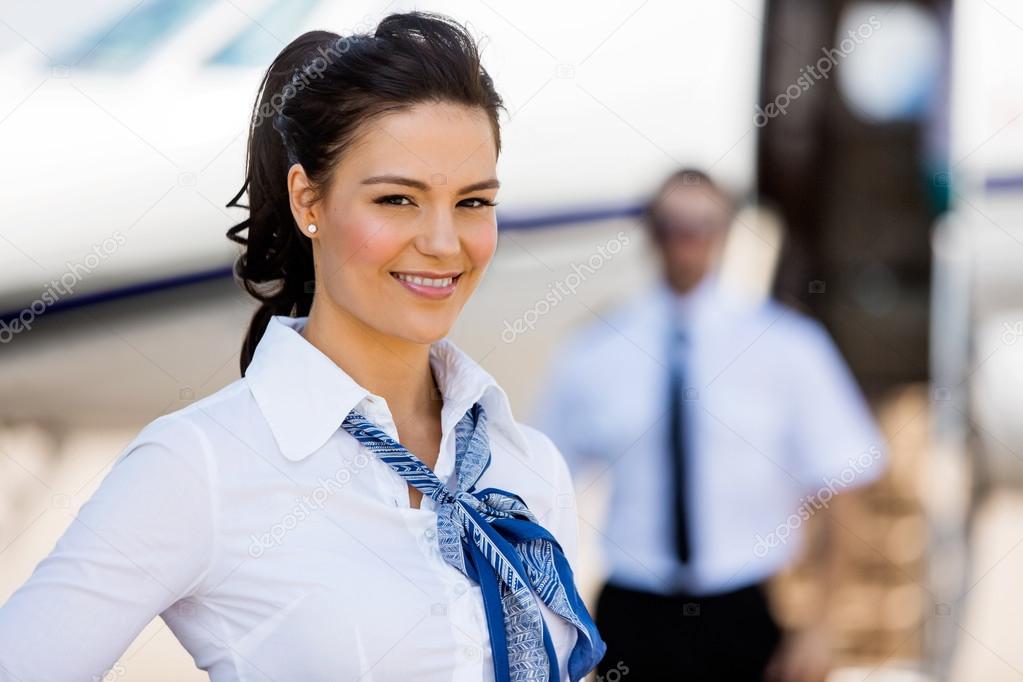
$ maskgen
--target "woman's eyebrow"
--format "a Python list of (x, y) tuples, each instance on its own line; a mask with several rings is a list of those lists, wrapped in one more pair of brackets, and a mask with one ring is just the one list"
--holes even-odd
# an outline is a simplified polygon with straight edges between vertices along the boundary
[[(361, 184), (365, 185), (376, 184), (396, 184), (410, 187), (424, 191), (428, 191), (429, 187), (427, 184), (419, 180), (395, 175), (383, 175), (379, 176), (374, 176), (364, 179)], [(487, 180), (474, 183), (464, 187), (458, 191), (458, 194), (464, 194), (470, 192), (484, 189), (499, 188), (500, 184), (496, 178), (492, 178)]]
[(458, 194), (462, 194), (485, 189), (496, 189), (500, 187), (499, 181), (495, 178), (492, 178), (487, 180), (471, 184), (464, 187), (458, 191)]

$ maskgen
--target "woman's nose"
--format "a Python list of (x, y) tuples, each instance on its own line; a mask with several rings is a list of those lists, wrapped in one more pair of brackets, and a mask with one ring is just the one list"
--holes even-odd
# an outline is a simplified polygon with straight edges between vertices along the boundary
[(455, 255), (460, 251), (460, 243), (454, 217), (450, 211), (444, 210), (438, 210), (429, 217), (417, 239), (417, 247), (422, 253), (441, 257)]

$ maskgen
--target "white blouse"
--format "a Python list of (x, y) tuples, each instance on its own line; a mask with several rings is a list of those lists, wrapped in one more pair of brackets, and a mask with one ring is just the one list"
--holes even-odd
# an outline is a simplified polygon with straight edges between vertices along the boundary
[[(214, 682), (282, 680), (493, 680), (490, 646), (480, 589), (440, 557), (432, 499), (412, 509), (405, 481), (339, 426), (353, 407), (394, 439), (400, 440), (386, 402), (362, 387), (299, 333), (308, 319), (274, 316), (259, 343), (246, 375), (206, 398), (150, 422), (120, 454), (113, 467), (52, 550), (0, 610), (0, 680), (99, 680), (157, 613)], [(429, 358), (443, 396), (441, 445), (435, 472), (445, 482), (454, 469), (454, 425), (477, 400), (486, 408), (493, 460), (477, 485), (517, 492), (562, 546), (570, 564), (577, 556), (577, 519), (571, 478), (560, 452), (542, 432), (515, 421), (507, 397), (494, 378), (447, 338), (432, 345)], [(563, 680), (577, 631), (540, 604), (557, 652)]]

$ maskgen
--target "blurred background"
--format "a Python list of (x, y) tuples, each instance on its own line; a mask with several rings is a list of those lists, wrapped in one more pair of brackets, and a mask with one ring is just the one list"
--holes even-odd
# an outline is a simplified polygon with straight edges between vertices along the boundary
[[(498, 256), (451, 336), (505, 386), (521, 419), (529, 411), (556, 343), (654, 280), (659, 272), (638, 218), (642, 203), (668, 173), (682, 166), (700, 166), (744, 201), (725, 252), (722, 276), (752, 297), (774, 297), (822, 320), (843, 353), (886, 436), (891, 463), (881, 481), (839, 499), (851, 519), (838, 536), (844, 558), (827, 617), (838, 634), (839, 680), (1023, 680), (1023, 494), (1023, 112), (1023, 6), (1010, 0), (869, 2), (850, 0), (646, 0), (607, 4), (474, 1), (429, 3), (302, 0), (99, 0), (89, 3), (43, 1), (0, 5), (0, 603), (26, 580), (141, 426), (235, 381), (242, 335), (255, 308), (230, 276), (236, 248), (223, 234), (243, 214), (224, 206), (241, 186), (248, 119), (262, 72), (281, 48), (305, 29), (369, 32), (387, 12), (423, 8), (451, 15), (484, 40), (484, 61), (506, 102)], [(160, 619), (155, 619), (120, 660), (115, 677), (126, 680), (206, 680)], [(583, 537), (580, 582), (591, 597), (603, 578), (598, 536), (605, 494), (597, 484), (578, 500)], [(797, 563), (776, 580), (774, 595), (782, 619), (797, 625), (809, 610), (806, 572)], [(539, 305), (549, 290), (623, 230), (631, 240), (555, 305)], [(827, 55), (830, 72), (806, 71)], [(814, 552), (813, 517), (805, 554)], [(525, 333), (505, 333), (525, 320)]]

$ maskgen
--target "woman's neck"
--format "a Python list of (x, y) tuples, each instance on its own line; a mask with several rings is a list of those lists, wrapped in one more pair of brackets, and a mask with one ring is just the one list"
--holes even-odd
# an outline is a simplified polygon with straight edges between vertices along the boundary
[(429, 361), (430, 344), (417, 343), (381, 333), (369, 327), (343, 310), (329, 310), (313, 305), (302, 335), (363, 387), (384, 399), (396, 424), (421, 416), (438, 416), (442, 403)]

